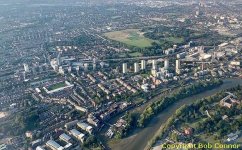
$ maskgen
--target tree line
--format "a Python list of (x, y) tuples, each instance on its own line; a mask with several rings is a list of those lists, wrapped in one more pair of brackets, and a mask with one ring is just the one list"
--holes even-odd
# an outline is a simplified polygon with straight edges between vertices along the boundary
[(162, 111), (169, 106), (174, 103), (181, 99), (197, 94), (207, 90), (213, 89), (213, 88), (218, 86), (222, 84), (222, 80), (214, 79), (215, 80), (205, 81), (200, 81), (194, 84), (190, 85), (189, 86), (180, 88), (177, 92), (171, 95), (172, 96), (165, 97), (153, 103), (146, 108), (142, 113), (139, 118), (137, 122), (138, 127), (143, 127), (157, 114)]

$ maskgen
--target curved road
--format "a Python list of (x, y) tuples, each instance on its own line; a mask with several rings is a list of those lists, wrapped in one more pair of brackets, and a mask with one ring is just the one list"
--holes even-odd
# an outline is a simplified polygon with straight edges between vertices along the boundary
[(120, 140), (110, 145), (109, 145), (112, 150), (143, 150), (147, 144), (150, 139), (152, 139), (152, 138), (159, 129), (161, 125), (163, 125), (172, 114), (174, 114), (176, 110), (180, 107), (185, 104), (190, 104), (199, 99), (213, 95), (218, 92), (226, 89), (231, 88), (239, 84), (242, 85), (242, 79), (224, 79), (224, 84), (219, 87), (212, 90), (208, 91), (192, 96), (188, 98), (183, 99), (176, 103), (172, 105), (168, 108), (152, 119), (148, 126), (142, 129), (138, 129), (130, 136), (126, 138)]

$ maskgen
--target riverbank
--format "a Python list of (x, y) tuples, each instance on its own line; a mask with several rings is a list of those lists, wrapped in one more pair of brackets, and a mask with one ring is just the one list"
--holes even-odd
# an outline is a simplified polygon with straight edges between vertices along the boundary
[(210, 96), (222, 90), (228, 89), (238, 85), (238, 84), (242, 84), (242, 79), (225, 79), (223, 85), (219, 86), (219, 87), (212, 90), (203, 92), (204, 93), (197, 94), (188, 98), (183, 99), (173, 104), (168, 108), (167, 108), (161, 113), (152, 119), (150, 123), (149, 123), (147, 127), (140, 129), (136, 129), (133, 133), (133, 134), (128, 137), (119, 140), (111, 143), (109, 143), (109, 147), (113, 150), (121, 150), (125, 149), (132, 150), (140, 150), (144, 149), (148, 142), (148, 141), (152, 139), (152, 138), (159, 129), (167, 120), (179, 107), (185, 104), (190, 104), (194, 102), (195, 100)]

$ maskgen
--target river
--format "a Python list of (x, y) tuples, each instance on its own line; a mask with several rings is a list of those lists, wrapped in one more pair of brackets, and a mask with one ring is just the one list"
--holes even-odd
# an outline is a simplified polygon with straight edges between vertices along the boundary
[(147, 144), (149, 140), (153, 139), (152, 138), (156, 133), (159, 129), (161, 125), (163, 125), (171, 115), (175, 113), (176, 110), (180, 107), (185, 104), (190, 104), (199, 99), (206, 97), (211, 96), (220, 91), (234, 87), (239, 84), (242, 85), (242, 79), (223, 79), (224, 83), (220, 86), (212, 90), (201, 93), (181, 100), (168, 107), (168, 108), (163, 111), (158, 115), (152, 119), (148, 126), (142, 129), (136, 129), (133, 134), (116, 142), (109, 145), (112, 150), (143, 150)]

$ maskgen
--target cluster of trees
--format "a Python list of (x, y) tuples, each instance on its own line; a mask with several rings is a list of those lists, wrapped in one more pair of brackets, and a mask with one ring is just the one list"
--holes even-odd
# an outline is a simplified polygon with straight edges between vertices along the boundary
[[(230, 133), (235, 132), (239, 130), (242, 130), (242, 116), (238, 116), (232, 119), (230, 119), (232, 117), (237, 115), (232, 115), (231, 117), (231, 114), (235, 114), (235, 111), (237, 111), (237, 113), (242, 114), (241, 108), (242, 110), (242, 105), (240, 105), (236, 108), (232, 109), (221, 108), (219, 109), (223, 109), (225, 114), (229, 116), (229, 118), (228, 120), (222, 120), (220, 115), (217, 115), (217, 114), (211, 118), (207, 118), (196, 123), (195, 127), (195, 131), (198, 133), (202, 132), (202, 134), (204, 134), (211, 135), (211, 134), (215, 135), (215, 139), (220, 139), (224, 137)], [(215, 108), (215, 110), (219, 110), (217, 109)]]
[[(242, 104), (235, 106), (231, 109), (219, 106), (219, 105), (214, 106), (213, 104), (218, 102), (228, 94), (223, 91), (214, 95), (214, 96), (199, 100), (190, 105), (184, 105), (178, 109), (177, 109), (176, 113), (171, 116), (168, 120), (164, 126), (159, 130), (157, 135), (150, 141), (148, 146), (150, 147), (156, 143), (159, 140), (168, 135), (169, 128), (173, 126), (180, 127), (185, 124), (190, 123), (195, 123), (193, 126), (195, 133), (205, 134), (210, 135), (215, 135), (215, 139), (221, 139), (230, 133), (240, 130), (242, 130)], [(238, 98), (242, 97), (242, 90), (241, 86), (238, 86), (229, 90), (238, 96)], [(220, 118), (225, 114), (234, 119), (223, 120)], [(214, 112), (211, 114), (211, 118), (206, 115), (205, 112), (207, 110), (212, 110), (209, 112)], [(176, 139), (177, 137), (170, 134), (172, 138)]]
[(152, 29), (148, 29), (152, 31), (150, 32), (146, 32), (144, 35), (144, 36), (154, 40), (159, 40), (164, 38), (175, 37), (190, 37), (190, 36), (192, 32), (192, 31), (183, 27), (173, 27), (163, 26), (159, 26)]
[(103, 148), (99, 141), (98, 141), (97, 137), (93, 136), (95, 135), (90, 135), (84, 142), (82, 146), (82, 149), (91, 149), (102, 150)]
[(136, 127), (136, 115), (133, 113), (129, 113), (127, 112), (124, 117), (124, 121), (125, 119), (127, 123), (125, 127), (119, 130), (115, 133), (115, 137), (116, 139), (120, 139), (127, 136), (130, 131), (131, 130)]
[(27, 114), (21, 113), (20, 113), (15, 116), (13, 121), (6, 124), (2, 124), (0, 128), (0, 132), (4, 133), (8, 135), (15, 136), (22, 134), (26, 131), (36, 129), (34, 128), (38, 127), (39, 117), (36, 111), (34, 111)]
[(170, 105), (181, 99), (185, 98), (192, 95), (197, 94), (204, 91), (212, 89), (222, 84), (222, 81), (217, 79), (213, 79), (215, 80), (207, 81), (200, 81), (187, 87), (183, 87), (171, 96), (163, 98), (160, 100), (153, 103), (146, 108), (140, 116), (137, 122), (138, 126), (140, 127), (144, 127), (154, 116), (156, 114), (162, 111)]

